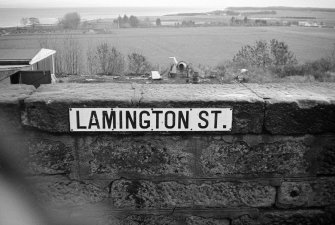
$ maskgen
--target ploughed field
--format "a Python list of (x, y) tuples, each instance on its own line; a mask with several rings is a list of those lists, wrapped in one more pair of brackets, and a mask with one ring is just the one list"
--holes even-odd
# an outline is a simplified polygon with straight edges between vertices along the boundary
[[(327, 28), (282, 27), (194, 27), (192, 28), (139, 28), (114, 30), (108, 34), (41, 34), (4, 36), (0, 37), (0, 48), (31, 48), (40, 47), (40, 43), (45, 39), (63, 39), (71, 36), (79, 41), (83, 50), (97, 43), (104, 41), (110, 42), (120, 51), (125, 54), (132, 52), (138, 52), (144, 54), (152, 63), (164, 66), (168, 65), (172, 61), (168, 57), (175, 56), (179, 60), (183, 60), (198, 65), (198, 64), (214, 66), (227, 60), (231, 60), (241, 47), (247, 44), (251, 44), (260, 39), (269, 41), (274, 38), (286, 42), (289, 46), (290, 50), (294, 52), (300, 62), (310, 61), (318, 59), (331, 53), (335, 42), (335, 29)], [(82, 56), (86, 57), (85, 50)]]

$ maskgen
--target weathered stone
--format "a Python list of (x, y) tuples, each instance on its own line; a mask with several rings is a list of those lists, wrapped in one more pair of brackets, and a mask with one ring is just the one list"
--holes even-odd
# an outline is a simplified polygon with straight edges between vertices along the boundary
[(1, 128), (0, 133), (4, 133), (6, 135), (11, 132), (15, 132), (20, 131), (21, 125), (21, 102), (35, 91), (35, 89), (33, 86), (25, 85), (0, 85), (0, 122)]
[[(106, 205), (107, 208), (94, 205), (87, 206), (82, 206), (78, 208), (72, 208), (70, 211), (70, 216), (74, 224), (89, 225), (118, 225), (141, 224), (152, 224), (157, 225), (164, 224), (168, 225), (173, 224), (183, 225), (188, 224), (202, 225), (200, 224), (213, 225), (226, 225), (230, 224), (229, 220), (233, 218), (238, 218), (242, 215), (251, 215), (258, 214), (258, 210), (254, 208), (187, 208), (183, 209), (179, 208), (167, 209), (149, 209), (122, 209), (124, 210), (117, 209), (115, 210), (110, 208), (110, 206)], [(57, 217), (65, 218), (70, 217), (62, 215)], [(56, 224), (68, 224), (65, 222), (59, 222)], [(251, 216), (253, 219), (255, 216)]]
[(58, 137), (53, 136), (40, 134), (35, 134), (39, 136), (33, 136), (28, 139), (27, 144), (28, 148), (27, 169), (27, 173), (36, 175), (37, 174), (68, 174), (72, 172), (72, 168), (74, 163), (74, 156), (72, 139), (69, 137), (63, 136), (65, 137), (56, 136)]
[(205, 175), (215, 176), (226, 175), (236, 175), (240, 174), (249, 175), (266, 174), (279, 175), (286, 174), (284, 175), (306, 173), (307, 167), (308, 166), (304, 156), (308, 149), (303, 142), (299, 141), (279, 141), (272, 143), (260, 143), (254, 146), (249, 146), (245, 141), (235, 141), (232, 143), (228, 143), (224, 141), (212, 141), (208, 147), (204, 149), (200, 160)]
[(335, 85), (332, 83), (327, 83), (285, 84), (281, 83), (279, 84), (264, 84), (260, 85), (256, 84), (247, 84), (247, 86), (255, 92), (259, 96), (266, 100), (265, 121), (265, 130), (273, 134), (298, 134), (335, 132)]
[(187, 184), (174, 181), (155, 183), (147, 181), (133, 181), (121, 179), (113, 182), (111, 190), (111, 194), (115, 207), (122, 208), (130, 207), (131, 208), (162, 208), (185, 207), (194, 207), (198, 206), (205, 207), (237, 207), (241, 206), (260, 207), (270, 207), (274, 202), (276, 192), (274, 187), (254, 182), (244, 182), (240, 183), (224, 182), (213, 182), (191, 183)]
[(258, 218), (253, 218), (248, 215), (243, 215), (243, 216), (233, 219), (231, 225), (260, 225), (260, 221), (258, 221)]
[(310, 175), (314, 176), (318, 174), (329, 175), (334, 174), (335, 168), (335, 160), (332, 160), (335, 153), (334, 149), (335, 145), (335, 136), (330, 134), (314, 136), (309, 135), (301, 136), (283, 136), (265, 135), (221, 136), (220, 140), (217, 137), (209, 139), (207, 137), (201, 138), (200, 142), (202, 147), (200, 158), (200, 164), (202, 171), (202, 176), (209, 176), (213, 177), (222, 176), (242, 175), (253, 176), (303, 176)]
[(334, 190), (335, 182), (335, 178), (320, 178), (315, 180), (307, 181), (297, 181), (283, 182), (278, 191), (277, 206), (285, 208), (300, 207), (327, 206), (330, 205), (335, 204), (335, 188)]
[(132, 215), (126, 217), (122, 219), (118, 219), (114, 217), (110, 217), (109, 219), (102, 221), (101, 220), (99, 224), (104, 225), (143, 225), (141, 224), (150, 225), (230, 225), (229, 220), (221, 219), (204, 218), (195, 216), (185, 217), (178, 217), (171, 215), (164, 216), (164, 215), (158, 216), (160, 215)]
[(305, 225), (323, 225), (334, 224), (335, 220), (334, 214), (327, 212), (319, 210), (297, 210), (295, 211), (270, 211), (264, 212), (258, 217), (253, 218), (246, 215), (236, 218), (232, 220), (232, 225), (269, 225), (267, 224), (276, 225), (294, 225), (298, 224)]
[(29, 179), (32, 186), (35, 194), (38, 200), (43, 203), (50, 207), (67, 207), (76, 206), (94, 203), (102, 201), (108, 197), (108, 188), (103, 189), (101, 188), (86, 182), (71, 180), (64, 176), (56, 175), (54, 176), (37, 176)]
[(230, 224), (229, 220), (221, 220), (208, 218), (204, 218), (195, 216), (191, 216), (186, 219), (186, 224), (189, 225), (228, 225)]
[(313, 162), (313, 167), (315, 168), (316, 174), (321, 175), (334, 175), (335, 173), (335, 137), (331, 135), (326, 135), (328, 136), (317, 138), (315, 138), (319, 141), (315, 143), (315, 147), (318, 151), (317, 154), (313, 155), (315, 159)]
[(296, 224), (311, 225), (323, 225), (334, 224), (335, 222), (335, 216), (332, 214), (319, 210), (299, 210), (297, 211), (286, 211), (268, 212), (263, 214), (260, 219), (261, 224), (286, 225), (290, 224), (294, 225)]
[(235, 84), (227, 85), (144, 85), (118, 84), (83, 84), (59, 84), (57, 85), (42, 85), (35, 94), (25, 100), (27, 120), (23, 121), (26, 125), (53, 132), (69, 132), (69, 108), (74, 107), (162, 107), (188, 108), (193, 107), (233, 107), (233, 126), (232, 133), (261, 133), (264, 114), (264, 107), (263, 100), (242, 85)]
[(155, 136), (149, 135), (126, 137), (128, 136), (115, 136), (102, 135), (89, 138), (82, 138), (78, 141), (79, 145), (80, 170), (82, 178), (107, 178), (112, 179), (121, 176), (130, 176), (134, 177), (143, 176), (169, 176), (173, 175), (178, 176), (194, 176), (193, 165), (195, 160), (190, 147), (191, 140), (177, 136)]
[(82, 178), (109, 179), (114, 179), (118, 177), (136, 177), (167, 176), (202, 177), (243, 176), (294, 176), (324, 174), (333, 174), (335, 163), (331, 160), (332, 148), (334, 141), (334, 135), (318, 136), (312, 136), (308, 135), (299, 137), (262, 135), (222, 136), (219, 140), (216, 135), (212, 138), (205, 136), (200, 137), (186, 136), (137, 135), (130, 137), (120, 135), (116, 136), (104, 135), (89, 136), (77, 138), (78, 144), (80, 171)]

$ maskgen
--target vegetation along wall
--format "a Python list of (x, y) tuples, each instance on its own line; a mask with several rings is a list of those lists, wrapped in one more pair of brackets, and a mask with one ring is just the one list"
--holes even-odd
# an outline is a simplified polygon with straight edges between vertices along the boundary
[[(31, 195), (42, 208), (57, 221), (81, 221), (77, 224), (216, 224), (232, 225), (243, 224), (330, 224), (335, 222), (335, 85), (324, 83), (308, 84), (261, 84), (189, 85), (83, 84), (69, 84), (43, 85), (36, 90), (32, 86), (15, 85), (0, 88), (0, 114), (2, 147), (6, 145), (16, 168), (31, 188)], [(71, 132), (69, 125), (69, 108), (84, 108), (88, 107), (107, 108), (233, 108), (232, 130), (224, 132)]]

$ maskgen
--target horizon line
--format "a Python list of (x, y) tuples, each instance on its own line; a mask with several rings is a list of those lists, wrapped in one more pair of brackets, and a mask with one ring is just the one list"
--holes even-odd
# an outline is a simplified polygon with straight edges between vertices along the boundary
[(335, 9), (335, 7), (327, 7), (299, 6), (283, 6), (285, 5), (278, 6), (272, 5), (274, 6), (236, 6), (216, 7), (211, 7), (195, 6), (191, 7), (187, 6), (47, 6), (49, 7), (43, 6), (27, 6), (23, 7), (5, 6), (0, 6), (1, 9), (30, 9), (37, 8), (44, 9), (57, 8), (61, 9), (66, 8), (188, 8), (192, 9), (211, 8), (225, 8), (223, 9), (232, 8), (294, 8), (313, 9), (313, 8), (320, 9)]

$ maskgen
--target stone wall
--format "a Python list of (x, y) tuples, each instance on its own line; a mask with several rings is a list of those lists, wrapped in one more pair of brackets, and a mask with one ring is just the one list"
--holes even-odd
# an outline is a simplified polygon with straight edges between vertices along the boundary
[[(225, 224), (331, 224), (335, 222), (335, 84), (315, 83), (311, 84), (293, 84), (165, 85), (103, 84), (71, 84), (43, 85), (37, 90), (28, 86), (8, 86), (0, 88), (0, 121), (4, 128), (0, 131), (2, 144), (10, 148), (10, 155), (19, 162), (16, 166), (22, 170), (25, 178), (33, 188), (34, 196), (43, 207), (57, 215), (65, 215), (81, 224)], [(231, 132), (204, 132), (174, 133), (163, 132), (127, 133), (70, 133), (68, 109), (72, 107), (185, 107), (233, 107), (233, 128)]]

